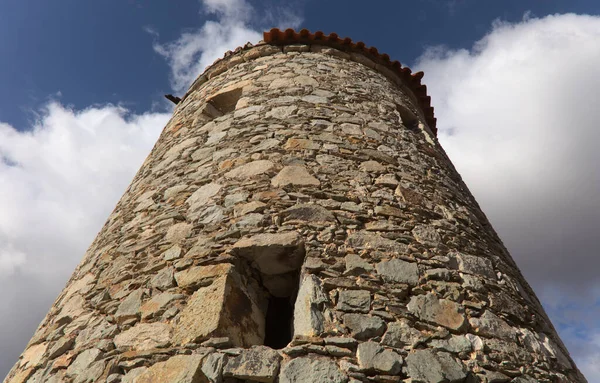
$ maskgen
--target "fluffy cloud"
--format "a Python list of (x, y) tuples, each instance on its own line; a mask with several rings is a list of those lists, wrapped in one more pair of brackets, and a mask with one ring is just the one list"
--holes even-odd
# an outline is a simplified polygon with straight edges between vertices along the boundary
[(183, 33), (177, 40), (166, 44), (154, 43), (155, 51), (165, 57), (171, 68), (171, 81), (173, 89), (176, 93), (184, 93), (195, 78), (217, 59), (223, 56), (224, 51), (232, 50), (249, 42), (256, 43), (262, 39), (262, 30), (276, 25), (296, 28), (303, 20), (288, 8), (282, 7), (276, 7), (259, 16), (257, 11), (245, 0), (202, 0), (203, 12), (209, 16), (216, 16), (218, 20), (206, 20), (201, 28)]
[[(520, 23), (495, 22), (490, 33), (468, 50), (450, 50), (443, 47), (430, 48), (414, 66), (426, 73), (425, 79), (435, 106), (440, 128), (439, 138), (458, 169), (555, 321), (567, 323), (574, 318), (584, 316), (590, 305), (600, 298), (597, 272), (600, 261), (597, 255), (599, 245), (597, 231), (600, 226), (600, 173), (597, 169), (600, 153), (596, 147), (600, 139), (600, 110), (597, 106), (597, 93), (600, 88), (600, 18), (568, 14), (535, 19), (526, 18)], [(565, 333), (565, 340), (573, 349), (574, 357), (581, 356), (582, 367), (591, 381), (600, 380), (600, 374), (590, 366), (600, 365), (600, 355), (596, 338), (589, 336), (574, 338), (566, 326), (559, 326)], [(597, 350), (591, 354), (577, 353), (575, 343), (588, 342), (588, 348)], [(595, 323), (579, 323), (593, 333), (600, 333), (600, 326)]]
[(0, 371), (6, 373), (17, 358), (39, 321), (70, 275), (148, 153), (170, 116), (165, 114), (130, 115), (125, 109), (115, 106), (93, 107), (79, 111), (71, 110), (57, 103), (50, 103), (40, 115), (39, 121), (28, 131), (18, 131), (7, 124), (0, 124), (0, 227), (0, 287), (6, 304), (0, 305), (0, 328)]

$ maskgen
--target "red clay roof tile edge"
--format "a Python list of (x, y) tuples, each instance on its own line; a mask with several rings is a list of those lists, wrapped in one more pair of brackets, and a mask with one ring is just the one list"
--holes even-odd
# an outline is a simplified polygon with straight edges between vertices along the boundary
[(427, 90), (426, 85), (420, 83), (425, 73), (421, 72), (412, 73), (409, 67), (403, 67), (399, 61), (391, 61), (389, 55), (379, 53), (376, 47), (367, 47), (365, 43), (361, 42), (354, 43), (350, 38), (340, 39), (336, 33), (325, 35), (321, 30), (313, 33), (304, 28), (298, 32), (292, 29), (287, 29), (284, 31), (274, 28), (269, 31), (263, 33), (263, 38), (266, 43), (274, 45), (286, 45), (299, 43), (306, 44), (318, 44), (328, 46), (343, 51), (348, 51), (360, 53), (366, 56), (378, 64), (383, 65), (397, 74), (414, 94), (418, 101), (419, 105), (423, 112), (427, 123), (434, 135), (437, 135), (436, 120), (434, 116), (434, 109), (431, 105), (431, 98), (427, 94)]

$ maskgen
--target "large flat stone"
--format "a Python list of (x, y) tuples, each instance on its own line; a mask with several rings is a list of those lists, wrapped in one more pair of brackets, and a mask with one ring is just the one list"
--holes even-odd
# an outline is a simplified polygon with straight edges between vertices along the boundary
[(240, 379), (246, 379), (252, 381), (268, 383), (274, 382), (279, 371), (279, 362), (281, 358), (278, 352), (268, 347), (262, 346), (257, 346), (243, 352), (239, 355), (229, 359), (223, 371), (224, 377), (234, 377)]
[(368, 313), (370, 310), (371, 299), (371, 295), (369, 291), (365, 290), (344, 290), (339, 293), (339, 297), (337, 307), (339, 310), (349, 312), (357, 312)]
[(215, 279), (210, 285), (199, 289), (189, 298), (188, 303), (180, 315), (179, 322), (175, 325), (173, 339), (174, 343), (180, 345), (203, 340), (212, 337), (228, 336), (235, 346), (246, 347), (262, 343), (264, 336), (264, 315), (259, 308), (256, 294), (250, 291), (251, 287), (244, 284), (235, 270), (229, 269), (228, 273)]
[(344, 383), (348, 382), (348, 377), (342, 372), (334, 361), (328, 358), (320, 358), (298, 357), (283, 365), (280, 374), (279, 383), (304, 383), (308, 382)]
[(259, 175), (265, 173), (274, 167), (274, 163), (268, 160), (259, 160), (250, 162), (240, 166), (226, 173), (224, 177), (231, 178), (236, 178), (241, 179), (248, 178)]
[(299, 269), (305, 256), (304, 242), (301, 236), (295, 231), (289, 232), (266, 234), (260, 234), (250, 237), (243, 238), (236, 242), (232, 249), (233, 253), (255, 262), (258, 266), (261, 272), (269, 275), (280, 274)]
[(495, 280), (496, 278), (492, 263), (489, 259), (481, 257), (459, 253), (456, 253), (449, 254), (455, 258), (457, 264), (458, 270), (464, 273), (476, 275), (479, 275)]
[(382, 276), (385, 281), (405, 283), (413, 286), (417, 284), (419, 279), (418, 267), (416, 263), (408, 262), (398, 259), (391, 259), (393, 260), (379, 262), (376, 266), (377, 273)]
[(487, 309), (479, 318), (470, 318), (469, 321), (470, 325), (474, 328), (476, 334), (486, 336), (499, 338), (509, 340), (516, 340), (516, 330), (505, 321)]
[(445, 352), (435, 352), (431, 350), (417, 350), (406, 356), (406, 365), (408, 375), (412, 380), (412, 382), (435, 383), (462, 383), (467, 376), (465, 366), (450, 354)]
[(171, 325), (164, 323), (157, 322), (153, 323), (140, 323), (121, 333), (115, 336), (114, 341), (116, 347), (141, 351), (165, 346), (169, 344), (171, 339)]
[(336, 222), (335, 216), (328, 210), (320, 205), (312, 204), (299, 204), (284, 210), (281, 215), (284, 222), (291, 221), (320, 222)]
[(328, 301), (327, 295), (322, 286), (321, 282), (316, 276), (309, 274), (304, 277), (300, 286), (294, 307), (294, 335), (313, 336), (318, 336), (324, 331), (324, 317), (321, 306)]
[(350, 247), (361, 249), (372, 249), (384, 252), (389, 252), (408, 253), (408, 245), (385, 238), (378, 234), (366, 231), (358, 231), (349, 235), (347, 242)]
[(179, 383), (208, 383), (207, 379), (201, 371), (201, 366), (203, 357), (200, 355), (176, 355), (163, 362), (158, 362), (151, 366), (139, 375), (134, 381), (136, 383), (156, 383), (160, 382)]
[(292, 185), (295, 186), (320, 186), (320, 181), (309, 173), (305, 167), (301, 166), (286, 166), (271, 180), (271, 184), (275, 187), (283, 187)]
[(439, 299), (433, 294), (429, 293), (424, 295), (413, 296), (407, 306), (408, 310), (422, 320), (435, 323), (453, 330), (458, 331), (462, 330), (465, 326), (467, 322), (462, 309), (460, 305), (452, 301), (445, 299)]
[(364, 314), (345, 314), (343, 317), (343, 323), (349, 328), (356, 339), (363, 340), (382, 335), (385, 332), (386, 328), (385, 322), (380, 318), (375, 316), (371, 316)]

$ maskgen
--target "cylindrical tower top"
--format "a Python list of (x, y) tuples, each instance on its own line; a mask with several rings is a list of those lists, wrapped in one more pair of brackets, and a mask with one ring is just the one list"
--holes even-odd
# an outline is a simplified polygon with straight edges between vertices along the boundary
[(332, 34), (270, 30), (262, 43), (238, 48), (208, 68), (182, 98), (157, 143), (5, 381), (9, 383), (34, 382), (188, 382), (347, 383), (370, 382), (513, 382), (584, 382), (535, 295), (435, 138), (435, 118), (420, 77), (373, 49)]

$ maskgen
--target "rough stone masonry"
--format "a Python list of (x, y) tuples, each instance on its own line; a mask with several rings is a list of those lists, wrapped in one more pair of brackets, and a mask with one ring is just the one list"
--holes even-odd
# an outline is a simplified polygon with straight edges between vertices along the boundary
[(421, 75), (407, 76), (384, 55), (333, 35), (272, 31), (265, 34), (265, 42), (236, 49), (209, 67), (183, 96), (163, 133), (4, 383), (63, 382), (152, 383), (319, 382), (338, 383), (379, 382), (585, 383), (539, 302), (436, 139), (434, 121), (415, 87)]

